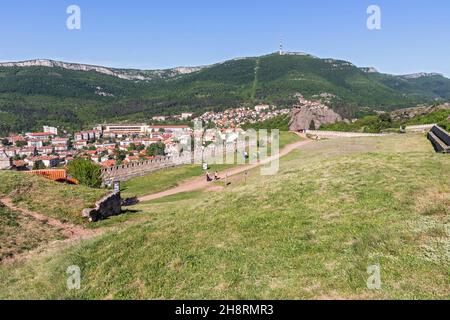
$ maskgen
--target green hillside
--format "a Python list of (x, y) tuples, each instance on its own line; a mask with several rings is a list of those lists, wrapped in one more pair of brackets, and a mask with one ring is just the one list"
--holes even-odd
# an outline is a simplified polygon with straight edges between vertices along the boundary
[[(252, 106), (257, 103), (270, 103), (283, 107), (290, 106), (296, 101), (295, 94), (300, 93), (309, 99), (325, 92), (335, 96), (330, 103), (336, 111), (346, 116), (356, 116), (372, 110), (391, 110), (437, 99), (450, 100), (450, 80), (438, 75), (426, 75), (419, 77), (403, 77), (374, 73), (368, 73), (346, 61), (316, 58), (308, 55), (282, 55), (273, 54), (260, 57), (236, 59), (202, 68), (194, 72), (174, 75), (168, 70), (144, 80), (127, 80), (94, 71), (77, 71), (54, 67), (0, 67), (0, 134), (35, 129), (45, 124), (62, 126), (70, 130), (77, 130), (99, 122), (124, 120), (133, 121), (150, 121), (152, 116), (161, 114), (168, 115), (189, 111), (200, 113), (209, 110), (222, 110), (229, 107)], [(155, 74), (155, 71), (124, 70), (132, 74)]]
[[(280, 172), (274, 176), (261, 177), (259, 169), (252, 170), (245, 180), (242, 176), (234, 178), (231, 185), (222, 190), (182, 194), (132, 207), (133, 213), (112, 218), (99, 224), (109, 226), (115, 223), (117, 230), (105, 233), (96, 238), (32, 255), (28, 260), (0, 267), (0, 298), (39, 299), (401, 299), (450, 299), (448, 288), (450, 262), (448, 252), (449, 240), (448, 217), (450, 205), (449, 172), (450, 158), (442, 154), (436, 154), (424, 135), (409, 135), (369, 138), (342, 139), (314, 142), (282, 158)], [(68, 266), (79, 266), (82, 273), (80, 290), (68, 290), (66, 286)], [(367, 268), (379, 264), (382, 284), (380, 290), (368, 290), (367, 285)]]
[(11, 198), (14, 203), (20, 207), (58, 219), (64, 222), (70, 222), (78, 224), (87, 224), (87, 220), (81, 217), (82, 210), (86, 208), (94, 207), (95, 202), (104, 196), (110, 191), (103, 189), (95, 189), (82, 186), (76, 186), (63, 184), (56, 182), (34, 175), (30, 175), (25, 173), (9, 171), (0, 171), (0, 198)]

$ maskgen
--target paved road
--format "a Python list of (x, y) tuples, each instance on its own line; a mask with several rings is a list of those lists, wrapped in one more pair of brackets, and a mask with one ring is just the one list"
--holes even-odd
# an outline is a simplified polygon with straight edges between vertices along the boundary
[[(172, 195), (181, 193), (194, 191), (206, 188), (212, 184), (208, 183), (205, 176), (202, 176), (182, 183), (178, 186), (168, 190), (161, 192), (145, 196), (140, 197), (139, 201), (143, 202), (157, 199)], [(226, 176), (230, 177), (244, 172), (252, 169), (259, 166), (267, 164), (288, 154), (294, 150), (306, 145), (312, 142), (311, 140), (302, 140), (289, 145), (282, 149), (279, 154), (266, 158), (266, 159), (255, 164), (241, 166), (222, 171), (218, 174), (222, 178)]]

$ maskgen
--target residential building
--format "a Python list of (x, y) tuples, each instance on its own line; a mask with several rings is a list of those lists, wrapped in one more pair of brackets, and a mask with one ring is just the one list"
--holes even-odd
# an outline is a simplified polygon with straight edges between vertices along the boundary
[(155, 121), (159, 121), (162, 122), (166, 120), (166, 117), (164, 116), (155, 116), (151, 119)]
[(37, 140), (48, 141), (53, 137), (56, 136), (54, 133), (48, 132), (39, 132), (35, 133), (27, 133), (26, 136), (31, 139)]
[(152, 132), (161, 132), (180, 133), (184, 133), (190, 130), (190, 127), (186, 125), (157, 125), (153, 126), (149, 126), (149, 130)]
[(32, 147), (39, 148), (43, 147), (43, 140), (31, 139), (32, 140), (28, 140), (27, 143), (28, 147)]
[(35, 157), (31, 157), (24, 160), (28, 163), (28, 164), (32, 168), (37, 161), (42, 161), (43, 164), (48, 168), (50, 168), (57, 167), (59, 163), (60, 159), (58, 156), (39, 156)]
[(13, 165), (12, 158), (7, 155), (4, 151), (0, 151), (0, 170), (5, 170), (10, 169)]
[(55, 127), (47, 126), (43, 126), (43, 132), (53, 133), (55, 136), (58, 135), (58, 129)]
[(52, 138), (51, 144), (55, 146), (58, 145), (63, 145), (67, 146), (68, 144), (69, 139), (67, 138), (54, 138), (53, 140)]
[(255, 111), (259, 112), (263, 111), (268, 110), (270, 109), (270, 105), (258, 105), (254, 107)]
[(75, 133), (74, 138), (75, 141), (80, 141), (85, 140), (89, 141), (90, 140), (95, 140), (101, 137), (101, 132), (96, 130), (91, 130), (89, 131), (83, 131)]
[(182, 113), (181, 115), (181, 119), (186, 120), (191, 119), (193, 117), (193, 113)]
[(112, 133), (120, 135), (144, 134), (148, 132), (148, 125), (144, 124), (111, 124), (109, 125), (105, 125), (104, 128), (103, 132), (106, 133)]
[(39, 154), (44, 155), (48, 155), (53, 153), (54, 149), (54, 147), (52, 146), (45, 146), (41, 147), (38, 147), (37, 150)]

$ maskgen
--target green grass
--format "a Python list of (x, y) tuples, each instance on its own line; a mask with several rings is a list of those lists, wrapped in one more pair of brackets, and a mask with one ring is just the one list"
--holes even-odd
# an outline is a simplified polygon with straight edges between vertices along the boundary
[(25, 252), (35, 248), (41, 245), (54, 240), (63, 239), (63, 237), (57, 230), (34, 219), (14, 211), (12, 211), (1, 205), (0, 206), (0, 263), (5, 259), (14, 257)]
[[(182, 182), (205, 174), (201, 166), (202, 165), (187, 165), (181, 167), (171, 168), (151, 173), (141, 177), (134, 178), (130, 180), (126, 181), (121, 184), (121, 193), (123, 198), (124, 197), (143, 196), (167, 190), (177, 186)], [(230, 165), (210, 165), (209, 173), (212, 173), (217, 170), (222, 170), (232, 166)]]
[(301, 139), (297, 134), (290, 132), (284, 131), (280, 131), (280, 139), (279, 146), (280, 150), (282, 149), (288, 145), (296, 142), (301, 140)]
[[(159, 299), (310, 299), (333, 298), (382, 299), (449, 299), (450, 242), (449, 229), (450, 199), (450, 156), (435, 153), (424, 136), (407, 134), (384, 137), (331, 140), (312, 143), (282, 159), (279, 174), (262, 178), (257, 170), (251, 170), (246, 184), (237, 182), (219, 192), (203, 192), (166, 201), (142, 203), (134, 207), (136, 214), (128, 216), (127, 223), (119, 230), (67, 248), (35, 256), (26, 262), (0, 267), (0, 298)], [(77, 264), (82, 270), (81, 290), (73, 291), (66, 290), (66, 268)], [(366, 288), (367, 266), (381, 265), (382, 289), (376, 292)]]
[[(141, 177), (134, 178), (130, 180), (126, 181), (121, 184), (121, 192), (123, 197), (143, 196), (163, 191), (177, 186), (182, 182), (205, 174), (200, 165), (187, 165), (181, 167), (171, 168), (151, 173)], [(280, 132), (280, 149), (284, 148), (287, 145), (300, 140), (299, 136), (290, 132)], [(233, 165), (221, 165), (211, 164), (209, 171), (210, 173), (227, 169), (233, 167)]]
[(11, 197), (16, 205), (60, 220), (80, 224), (87, 223), (81, 216), (82, 209), (91, 207), (104, 195), (109, 191), (102, 189), (94, 189), (82, 186), (73, 186), (54, 182), (38, 176), (18, 172), (4, 171), (0, 171), (0, 197)]

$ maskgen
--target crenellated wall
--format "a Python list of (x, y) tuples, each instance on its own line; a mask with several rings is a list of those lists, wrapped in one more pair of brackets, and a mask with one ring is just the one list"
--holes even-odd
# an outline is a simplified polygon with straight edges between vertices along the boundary
[(196, 163), (201, 164), (202, 157), (206, 161), (220, 157), (226, 153), (234, 153), (239, 147), (243, 147), (242, 143), (239, 144), (234, 143), (228, 144), (224, 147), (218, 148), (212, 145), (208, 147), (202, 152), (201, 150), (197, 150), (194, 152), (184, 152), (180, 155), (169, 157), (163, 157), (154, 159), (105, 168), (101, 170), (102, 179), (105, 185), (110, 185), (114, 180), (119, 181), (124, 181), (156, 171), (167, 168)]

